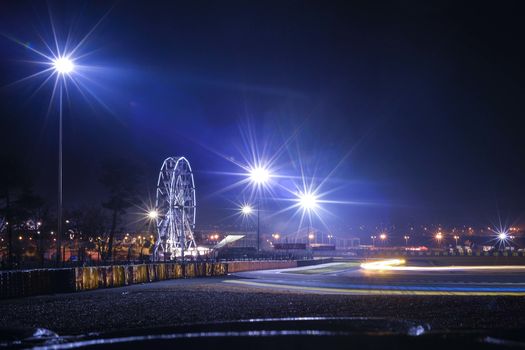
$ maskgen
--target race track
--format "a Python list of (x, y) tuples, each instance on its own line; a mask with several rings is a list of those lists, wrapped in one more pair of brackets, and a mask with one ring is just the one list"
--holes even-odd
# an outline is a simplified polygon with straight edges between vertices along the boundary
[(361, 262), (355, 261), (337, 262), (306, 267), (287, 269), (243, 272), (232, 274), (237, 278), (223, 281), (227, 283), (255, 287), (315, 293), (374, 295), (462, 295), (485, 296), (525, 296), (525, 266), (456, 266), (452, 267), (406, 266), (388, 266), (368, 270), (361, 267)]

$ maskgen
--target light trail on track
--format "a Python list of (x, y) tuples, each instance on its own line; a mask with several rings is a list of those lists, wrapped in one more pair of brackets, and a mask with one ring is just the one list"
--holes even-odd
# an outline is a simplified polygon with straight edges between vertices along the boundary
[(239, 286), (254, 287), (283, 291), (326, 294), (371, 295), (415, 295), (440, 296), (525, 296), (525, 266), (508, 265), (504, 266), (401, 266), (406, 262), (401, 259), (391, 259), (357, 264), (352, 269), (344, 264), (332, 264), (314, 265), (309, 268), (255, 271), (232, 274), (238, 278), (225, 280), (222, 282)]

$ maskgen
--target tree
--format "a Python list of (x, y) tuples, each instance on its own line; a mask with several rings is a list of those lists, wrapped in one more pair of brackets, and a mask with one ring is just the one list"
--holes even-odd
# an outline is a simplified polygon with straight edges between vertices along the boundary
[(13, 222), (17, 224), (18, 227), (24, 227), (26, 231), (32, 231), (38, 239), (37, 251), (42, 265), (44, 264), (44, 259), (43, 232), (41, 232), (42, 226), (44, 222), (49, 222), (48, 217), (49, 212), (45, 205), (45, 200), (40, 196), (34, 193), (30, 187), (26, 186), (19, 195), (15, 203), (13, 213)]
[(8, 265), (12, 267), (13, 257), (13, 224), (14, 204), (19, 194), (21, 189), (28, 185), (28, 178), (27, 173), (17, 159), (9, 155), (2, 155), (0, 158), (0, 163), (2, 167), (0, 171), (0, 199), (3, 203), (2, 207), (0, 207), (0, 214), (3, 218), (3, 225), (7, 233), (7, 238), (8, 244), (7, 255)]
[(100, 181), (108, 191), (108, 199), (101, 204), (105, 209), (109, 210), (111, 214), (111, 221), (109, 235), (107, 242), (107, 248), (103, 257), (106, 260), (111, 260), (112, 256), (114, 239), (118, 223), (122, 215), (126, 214), (127, 209), (133, 206), (137, 200), (138, 194), (138, 187), (140, 176), (140, 171), (136, 164), (124, 159), (108, 159), (102, 165), (102, 174)]
[(71, 211), (68, 215), (70, 219), (70, 230), (72, 230), (79, 243), (79, 261), (83, 263), (86, 250), (95, 245), (101, 256), (105, 256), (107, 246), (106, 241), (108, 223), (108, 219), (102, 208), (95, 206), (89, 206), (83, 208)]

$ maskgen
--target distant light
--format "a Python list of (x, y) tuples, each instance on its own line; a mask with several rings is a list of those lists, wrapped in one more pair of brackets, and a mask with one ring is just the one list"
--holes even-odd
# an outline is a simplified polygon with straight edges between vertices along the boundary
[(258, 167), (252, 168), (249, 173), (250, 179), (252, 182), (258, 185), (261, 185), (267, 182), (270, 178), (270, 173), (268, 169), (264, 167)]
[(508, 236), (506, 232), (500, 232), (498, 235), (498, 239), (502, 241), (503, 241), (507, 240)]
[(245, 215), (250, 215), (253, 211), (252, 207), (249, 205), (244, 205), (241, 209), (242, 214)]
[(306, 210), (312, 210), (318, 207), (317, 197), (314, 194), (310, 193), (306, 192), (308, 193), (303, 193), (299, 194), (299, 203), (302, 208)]
[(156, 210), (150, 210), (148, 213), (148, 218), (152, 220), (158, 218), (158, 211)]
[(314, 234), (309, 234), (308, 237), (311, 241), (312, 240), (315, 238)]
[(380, 239), (383, 240), (385, 240), (387, 237), (387, 235), (383, 233), (383, 234), (380, 235)]
[(67, 74), (71, 73), (74, 69), (74, 65), (72, 61), (67, 57), (59, 57), (53, 61), (53, 66), (56, 72), (60, 74)]

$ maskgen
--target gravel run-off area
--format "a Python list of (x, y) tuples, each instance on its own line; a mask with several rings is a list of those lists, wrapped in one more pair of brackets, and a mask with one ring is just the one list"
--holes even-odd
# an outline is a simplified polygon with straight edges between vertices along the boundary
[(225, 279), (234, 277), (218, 277), (181, 280), (174, 280), (126, 287), (75, 293), (40, 296), (0, 301), (0, 327), (6, 328), (44, 327), (62, 335), (69, 335), (150, 327), (256, 318), (318, 316), (383, 317), (410, 320), (430, 324), (433, 330), (453, 329), (457, 328), (470, 329), (525, 328), (525, 300), (521, 297), (418, 296), (370, 296), (334, 295), (280, 291), (221, 283)]

